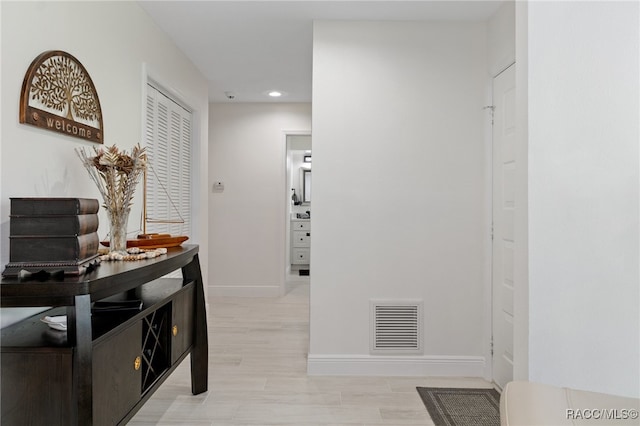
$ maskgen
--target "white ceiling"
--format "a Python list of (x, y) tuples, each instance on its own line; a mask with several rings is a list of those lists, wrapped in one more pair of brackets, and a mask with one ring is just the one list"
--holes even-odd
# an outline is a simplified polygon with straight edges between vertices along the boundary
[[(159, 26), (192, 61), (209, 81), (209, 99), (213, 102), (274, 102), (265, 94), (273, 89), (285, 92), (278, 102), (311, 102), (312, 46), (312, 29), (314, 20), (341, 20), (446, 21), (457, 20), (472, 21), (485, 20), (494, 14), (504, 0), (483, 1), (479, 0), (409, 1), (348, 1), (344, 0), (318, 1), (309, 0), (287, 1), (264, 0), (260, 1), (228, 1), (211, 0), (207, 1), (139, 1), (141, 6)], [(224, 92), (231, 92), (236, 96), (234, 101), (228, 100)]]

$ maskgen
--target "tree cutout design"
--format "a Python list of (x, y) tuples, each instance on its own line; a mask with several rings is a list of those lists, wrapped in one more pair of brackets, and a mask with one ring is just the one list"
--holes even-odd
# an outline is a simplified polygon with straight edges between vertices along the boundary
[(78, 118), (92, 121), (98, 119), (99, 111), (89, 78), (69, 57), (57, 56), (45, 61), (36, 71), (31, 87), (32, 99), (37, 99), (45, 106), (61, 112), (67, 111), (66, 118), (71, 119)]
[(88, 73), (79, 61), (69, 53), (54, 50), (44, 52), (34, 59), (25, 76), (21, 93), (20, 122), (36, 126), (41, 128), (100, 143), (104, 141), (102, 114), (99, 99), (94, 85)]

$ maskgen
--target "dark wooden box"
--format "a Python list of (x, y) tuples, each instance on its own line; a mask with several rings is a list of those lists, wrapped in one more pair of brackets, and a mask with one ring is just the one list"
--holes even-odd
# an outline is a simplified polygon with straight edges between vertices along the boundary
[(97, 199), (75, 198), (11, 198), (10, 221), (9, 262), (1, 275), (8, 276), (17, 276), (23, 272), (36, 273), (43, 271), (49, 273), (62, 272), (66, 274), (79, 275), (98, 263), (99, 238), (97, 233), (99, 204)]
[(77, 236), (96, 232), (98, 230), (99, 222), (97, 214), (83, 214), (79, 215), (48, 215), (42, 216), (10, 215), (10, 236)]
[(97, 231), (89, 234), (74, 236), (10, 236), (10, 262), (37, 262), (60, 261), (78, 261), (92, 256), (98, 253), (99, 239)]
[(99, 208), (99, 203), (97, 199), (75, 198), (29, 197), (25, 198), (10, 198), (10, 215), (42, 216), (43, 215), (69, 215), (94, 214), (98, 212)]

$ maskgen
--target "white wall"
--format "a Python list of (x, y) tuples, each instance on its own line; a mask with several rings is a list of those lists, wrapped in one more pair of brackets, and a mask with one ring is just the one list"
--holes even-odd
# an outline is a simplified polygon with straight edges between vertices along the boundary
[(290, 194), (286, 179), (286, 142), (285, 131), (311, 131), (311, 104), (266, 103), (210, 104), (209, 129), (210, 136), (209, 161), (210, 188), (214, 181), (224, 181), (224, 191), (212, 193), (210, 199), (209, 238), (211, 251), (209, 284), (212, 295), (258, 296), (278, 296), (284, 287), (286, 225), (288, 221), (286, 207)]
[[(207, 269), (207, 183), (208, 115), (207, 82), (195, 67), (156, 26), (135, 2), (1, 2), (2, 123), (0, 151), (1, 164), (0, 211), (0, 265), (3, 269), (9, 258), (9, 197), (54, 196), (101, 198), (73, 150), (78, 147), (91, 147), (95, 144), (18, 123), (18, 106), (22, 81), (31, 61), (43, 51), (55, 49), (67, 51), (78, 59), (88, 71), (96, 87), (103, 112), (105, 143), (127, 149), (142, 141), (143, 99), (144, 82), (143, 67), (158, 80), (174, 91), (195, 110), (196, 189), (194, 231), (189, 242), (200, 244), (200, 257), (205, 280)], [(129, 223), (129, 230), (138, 230), (141, 205), (141, 193), (137, 192)], [(101, 215), (100, 235), (105, 236), (108, 231), (106, 216)]]
[(636, 2), (531, 2), (528, 6), (528, 78), (529, 280), (529, 379), (558, 385), (631, 396), (640, 397), (639, 150), (640, 5)]
[[(486, 287), (486, 173), (485, 116), (487, 73), (485, 23), (353, 22), (316, 22), (314, 29), (313, 88), (313, 162), (314, 184), (309, 371), (314, 374), (453, 374), (482, 375), (484, 366), (483, 348), (488, 308), (484, 302)], [(369, 299), (424, 299), (424, 356), (400, 357), (369, 357)]]
[(504, 70), (515, 61), (515, 0), (506, 0), (500, 7), (492, 17), (487, 21), (487, 52), (489, 73), (492, 77)]
[(529, 309), (528, 238), (528, 94), (528, 78), (527, 74), (528, 62), (527, 2), (517, 2), (515, 11), (516, 47), (516, 132), (515, 156), (517, 167), (515, 172), (514, 253), (514, 344), (514, 357), (513, 376), (515, 380), (527, 380), (529, 376)]

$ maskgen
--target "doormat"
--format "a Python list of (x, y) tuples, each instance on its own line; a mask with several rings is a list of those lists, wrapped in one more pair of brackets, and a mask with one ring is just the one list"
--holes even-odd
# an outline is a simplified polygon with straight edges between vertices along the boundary
[(418, 392), (432, 420), (436, 426), (500, 426), (499, 406), (500, 394), (494, 389), (445, 388), (416, 387)]
[(308, 269), (300, 269), (299, 272), (299, 276), (309, 276), (310, 274), (310, 270)]

